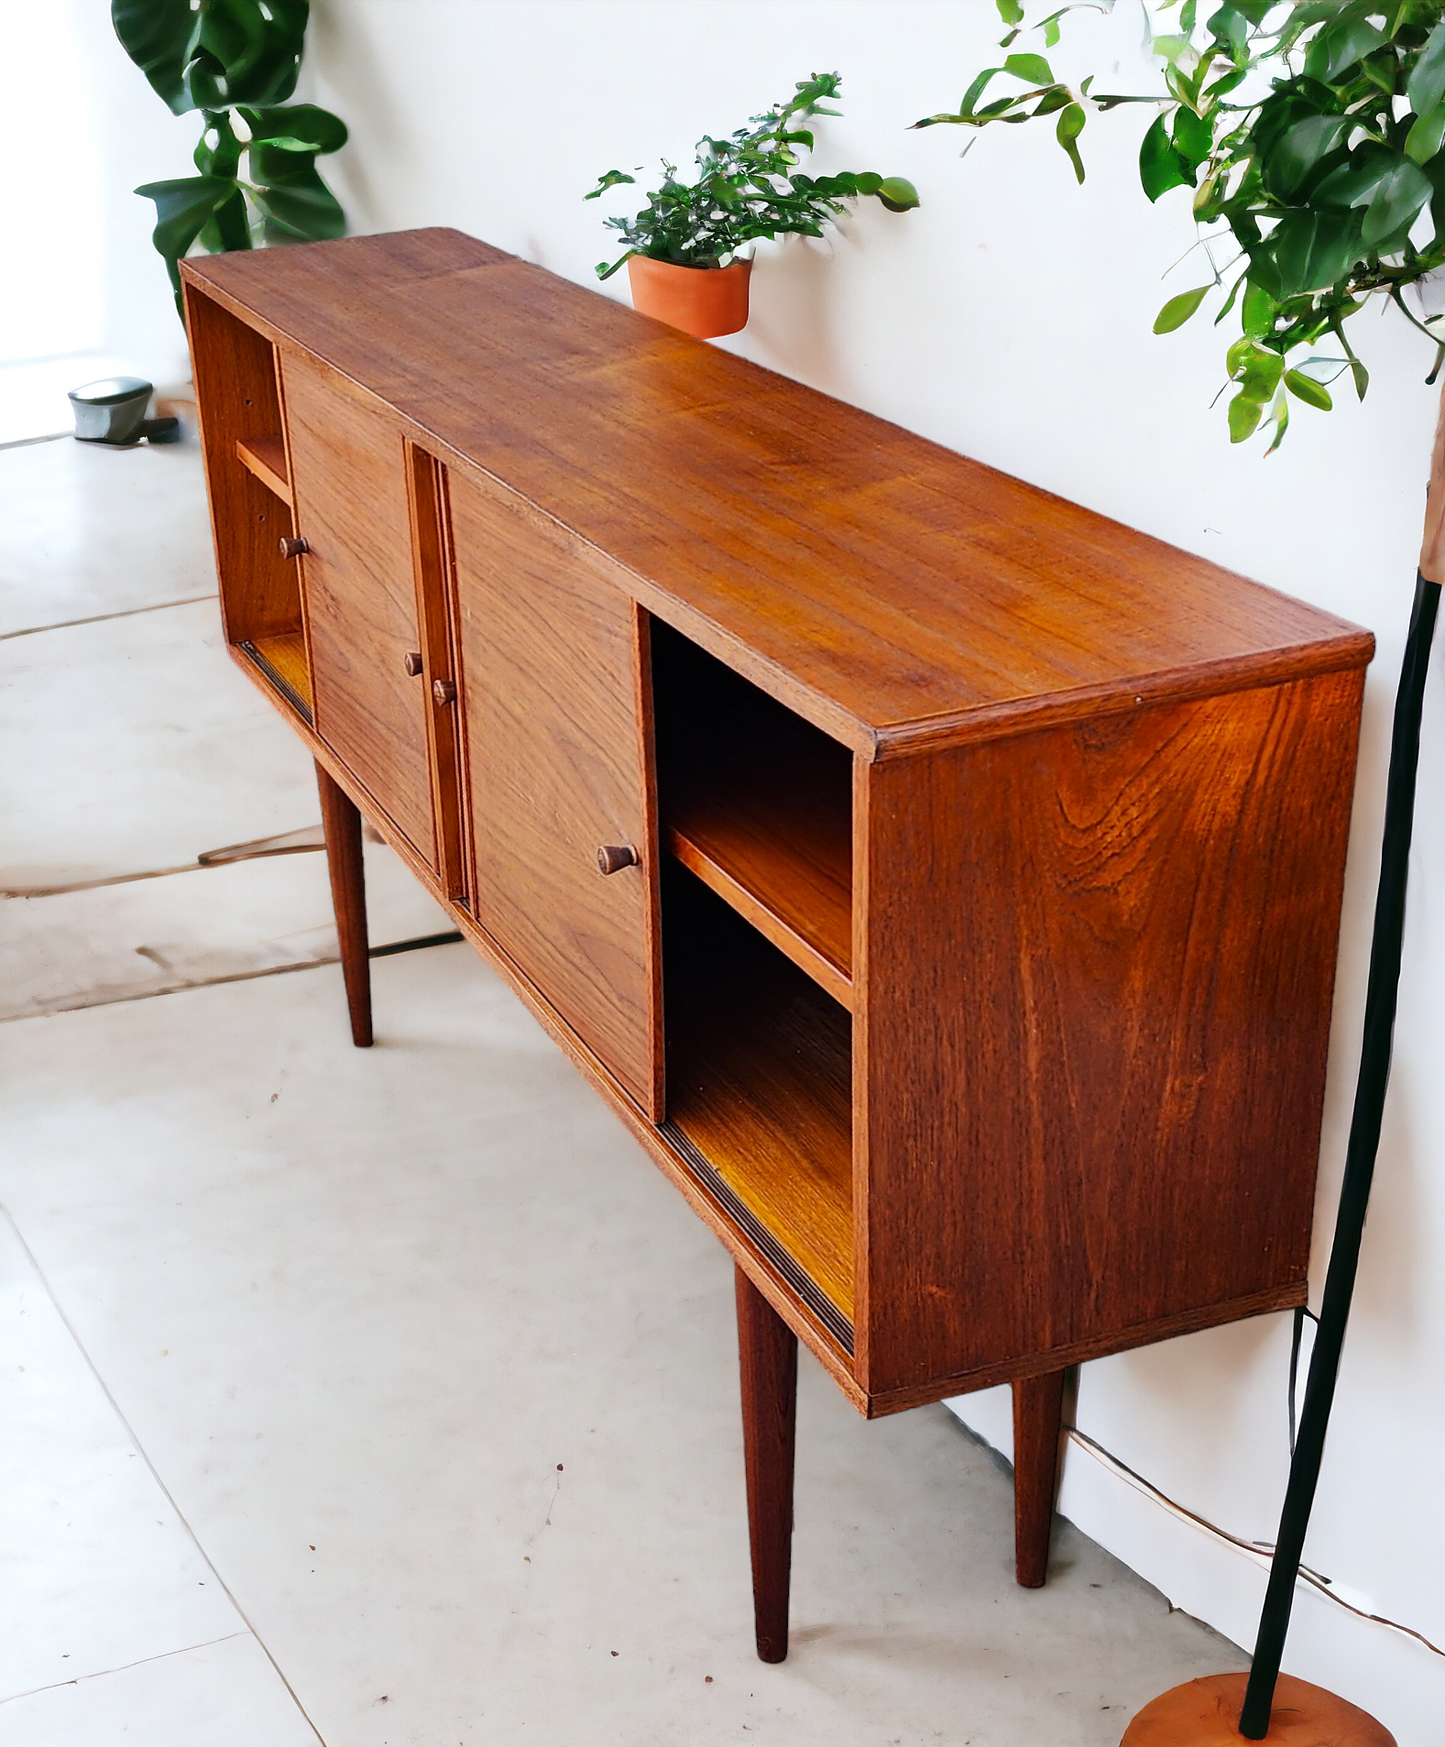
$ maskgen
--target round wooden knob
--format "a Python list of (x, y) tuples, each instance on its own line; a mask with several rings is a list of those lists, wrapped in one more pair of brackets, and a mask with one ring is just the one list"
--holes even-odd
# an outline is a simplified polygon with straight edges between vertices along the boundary
[(636, 848), (630, 845), (603, 845), (598, 848), (597, 859), (600, 872), (604, 875), (610, 875), (630, 866), (640, 865), (640, 857)]
[(282, 536), (279, 543), (282, 556), (288, 559), (296, 559), (310, 550), (307, 540), (302, 537)]
[(417, 677), (422, 676), (424, 664), (421, 652), (407, 652), (404, 657), (404, 669), (408, 676)]
[(437, 705), (450, 705), (455, 701), (457, 694), (457, 689), (454, 681), (447, 679), (436, 679), (433, 683), (432, 692)]

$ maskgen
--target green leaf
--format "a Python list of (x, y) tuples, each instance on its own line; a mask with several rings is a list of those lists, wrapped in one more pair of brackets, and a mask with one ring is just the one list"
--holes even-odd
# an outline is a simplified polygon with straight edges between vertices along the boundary
[(1231, 343), (1226, 353), (1226, 368), (1228, 377), (1232, 381), (1236, 380), (1255, 349), (1252, 340), (1247, 336), (1242, 336)]
[(1231, 59), (1238, 59), (1247, 47), (1250, 21), (1238, 7), (1233, 5), (1223, 5), (1208, 20), (1207, 29), (1214, 39), (1227, 45)]
[(1243, 371), (1239, 378), (1241, 395), (1262, 404), (1270, 399), (1278, 387), (1283, 371), (1283, 359), (1279, 353), (1252, 345), (1243, 360)]
[(213, 111), (227, 108), (231, 102), (223, 64), (212, 54), (198, 51), (188, 63), (184, 75), (184, 83), (191, 107)]
[(1001, 19), (1006, 25), (1018, 25), (1022, 23), (1024, 16), (1024, 8), (1019, 0), (996, 0), (997, 9)]
[(193, 158), (197, 170), (204, 176), (214, 176), (234, 179), (237, 173), (243, 145), (236, 135), (228, 112), (221, 112), (207, 119), (211, 124), (206, 129), (197, 145)]
[(1404, 148), (1406, 156), (1418, 164), (1425, 164), (1438, 153), (1445, 138), (1445, 102), (1441, 102), (1432, 110), (1416, 118), (1409, 131)]
[(1011, 54), (1006, 59), (1002, 70), (1030, 84), (1037, 85), (1051, 85), (1055, 83), (1054, 76), (1047, 60), (1037, 54)]
[(1171, 140), (1162, 113), (1146, 132), (1140, 150), (1139, 167), (1141, 183), (1148, 198), (1154, 203), (1164, 192), (1176, 186), (1190, 185), (1192, 180)]
[(1223, 304), (1214, 319), (1214, 326), (1219, 326), (1233, 308), (1241, 290), (1244, 286), (1248, 273), (1239, 275), (1236, 279)]
[(201, 230), (198, 239), (202, 247), (212, 254), (252, 248), (251, 228), (244, 195), (237, 186), (231, 197), (221, 203)]
[(1174, 331), (1188, 321), (1197, 310), (1205, 297), (1212, 288), (1211, 283), (1172, 297), (1161, 309), (1153, 325), (1153, 333), (1162, 334)]
[(1267, 175), (1272, 188), (1286, 200), (1292, 200), (1298, 195), (1317, 166), (1341, 145), (1352, 123), (1351, 117), (1315, 113), (1305, 117), (1286, 129), (1268, 155)]
[(1311, 192), (1311, 204), (1344, 208), (1368, 206), (1380, 185), (1390, 176), (1399, 161), (1396, 153), (1374, 141), (1367, 141), (1360, 146), (1348, 161), (1326, 174)]
[[(1268, 240), (1264, 253), (1273, 260), (1279, 278), (1278, 295), (1281, 300), (1292, 296), (1330, 289), (1347, 275), (1361, 255), (1359, 215), (1354, 211), (1341, 213), (1306, 209), (1287, 213)], [(1252, 262), (1257, 270), (1260, 256), (1252, 251)]]
[[(1003, 71), (1002, 67), (987, 68), (979, 74), (970, 85), (960, 104), (960, 116), (969, 116), (973, 114), (978, 99), (994, 76)], [(931, 119), (937, 120), (954, 119), (940, 116)]]
[[(583, 198), (588, 200), (597, 198), (605, 191), (618, 184), (635, 184), (635, 177), (613, 169), (600, 177), (597, 187), (588, 192)], [(616, 271), (615, 266), (608, 271)]]
[(151, 86), (175, 113), (180, 114), (193, 107), (182, 79), (197, 22), (188, 0), (112, 0), (111, 15), (115, 32), (128, 57), (142, 70)]
[(1361, 238), (1366, 249), (1372, 251), (1390, 239), (1407, 231), (1431, 197), (1431, 183), (1419, 166), (1400, 155), (1387, 176), (1379, 184), (1365, 211)]
[(1250, 398), (1241, 392), (1229, 403), (1228, 420), (1231, 442), (1236, 444), (1248, 440), (1259, 424), (1263, 411), (1263, 402)]
[(169, 261), (177, 260), (191, 247), (202, 228), (219, 206), (236, 192), (237, 184), (230, 178), (201, 176), (156, 182), (137, 187), (134, 193), (154, 201), (157, 214), (157, 223), (153, 232), (153, 243), (159, 253)]
[(1332, 411), (1332, 398), (1326, 388), (1298, 370), (1290, 370), (1284, 374), (1285, 387), (1297, 398), (1309, 405), (1323, 411)]
[(335, 197), (314, 168), (289, 175), (285, 182), (253, 187), (252, 196), (266, 221), (268, 240), (325, 240), (339, 237), (345, 234), (345, 215)]
[(347, 124), (330, 112), (312, 104), (298, 104), (281, 107), (240, 109), (254, 141), (261, 141), (286, 149), (325, 154), (337, 151), (346, 144), (348, 136)]
[(1196, 166), (1209, 156), (1213, 148), (1213, 123), (1211, 119), (1198, 117), (1192, 110), (1181, 107), (1176, 114), (1173, 131), (1174, 144), (1182, 155), (1192, 166)]
[[(198, 13), (197, 57), (211, 60), (223, 103), (267, 106), (283, 102), (295, 88), (309, 14), (309, 0), (247, 0), (203, 0)], [(193, 97), (201, 88), (194, 66), (188, 78)], [(221, 107), (221, 103), (201, 103), (201, 107)]]
[(1082, 184), (1085, 179), (1085, 170), (1076, 142), (1086, 123), (1086, 113), (1078, 103), (1071, 103), (1060, 112), (1056, 128), (1056, 139), (1071, 160), (1078, 183)]
[(1252, 281), (1247, 281), (1241, 306), (1241, 324), (1244, 334), (1252, 338), (1268, 337), (1273, 333), (1276, 309), (1275, 301), (1265, 289)]
[(1445, 99), (1445, 22), (1440, 22), (1432, 29), (1406, 82), (1406, 93), (1411, 107), (1417, 116), (1424, 116), (1436, 110)]
[(1339, 76), (1387, 42), (1386, 36), (1363, 16), (1347, 14), (1336, 22), (1325, 26), (1311, 42), (1304, 63), (1305, 76), (1325, 84), (1338, 83)]
[(876, 190), (877, 196), (888, 211), (898, 212), (910, 210), (920, 205), (920, 198), (912, 182), (903, 177), (891, 177), (881, 180)]
[(1287, 396), (1281, 391), (1276, 398), (1272, 413), (1275, 424), (1275, 434), (1265, 452), (1265, 459), (1280, 447), (1288, 428), (1290, 416)]

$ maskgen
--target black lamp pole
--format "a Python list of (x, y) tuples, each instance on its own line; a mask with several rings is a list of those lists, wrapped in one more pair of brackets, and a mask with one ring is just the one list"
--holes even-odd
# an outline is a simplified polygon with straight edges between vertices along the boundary
[(1267, 1733), (1308, 1524), (1315, 1495), (1354, 1286), (1382, 1122), (1398, 996), (1423, 697), (1441, 586), (1419, 574), (1395, 707), (1380, 868), (1365, 1011), (1361, 1060), (1336, 1226), (1298, 1434), (1239, 1729), (1244, 1739), (1261, 1740)]

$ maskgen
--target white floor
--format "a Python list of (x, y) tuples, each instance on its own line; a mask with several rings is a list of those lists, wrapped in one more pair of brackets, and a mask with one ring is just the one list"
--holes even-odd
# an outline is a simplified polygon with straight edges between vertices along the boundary
[[(761, 1740), (797, 1747), (1113, 1747), (1131, 1713), (1165, 1686), (1244, 1659), (1065, 1524), (1046, 1590), (1013, 1585), (1008, 1477), (940, 1406), (865, 1425), (806, 1357), (802, 1363), (792, 1653), (780, 1668), (757, 1663), (752, 1648), (729, 1266), (724, 1254), (495, 976), (464, 946), (432, 947), (374, 961), (378, 1045), (359, 1053), (348, 1042), (322, 857), (311, 852), (200, 869), (201, 852), (315, 824), (308, 759), (223, 655), (195, 448), (96, 453), (65, 441), (0, 451), (0, 730), (5, 962), (0, 988), (0, 1416), (0, 1531), (11, 1576), (0, 1591), (0, 1747), (283, 1747), (320, 1739), (332, 1747), (657, 1747)], [(407, 941), (447, 925), (387, 852), (368, 848), (374, 940)]]

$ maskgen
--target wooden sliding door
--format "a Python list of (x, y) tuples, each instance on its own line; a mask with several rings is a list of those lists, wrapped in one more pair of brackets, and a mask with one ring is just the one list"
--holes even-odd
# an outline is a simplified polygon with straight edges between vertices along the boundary
[(450, 485), (474, 851), (474, 914), (596, 1056), (654, 1119), (661, 1114), (656, 871), (646, 674), (646, 618), (606, 574), (606, 563), (485, 477), (455, 470)]
[(302, 561), (317, 731), (422, 857), (436, 869), (427, 720), (428, 701), (421, 665), (407, 474), (400, 424), (344, 379), (305, 358), (287, 354), (283, 362), (285, 410), (297, 532), (307, 543)]

